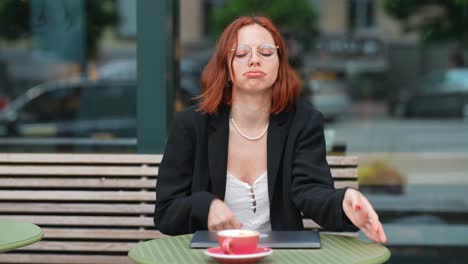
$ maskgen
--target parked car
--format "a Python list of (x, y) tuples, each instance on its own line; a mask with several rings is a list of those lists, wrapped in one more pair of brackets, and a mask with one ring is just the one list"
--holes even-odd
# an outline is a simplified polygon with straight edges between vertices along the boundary
[(0, 95), (0, 110), (1, 110), (7, 106), (8, 104), (9, 103), (7, 98)]
[(336, 79), (311, 79), (306, 86), (308, 90), (306, 97), (309, 102), (318, 110), (323, 114), (325, 119), (330, 120), (337, 118), (345, 113), (350, 109), (351, 101), (347, 86), (343, 81)]
[(86, 79), (79, 78), (70, 80), (44, 83), (31, 88), (10, 103), (0, 114), (0, 137), (80, 137), (89, 138), (104, 137), (108, 138), (121, 137), (136, 137), (136, 81), (90, 81)]
[[(175, 101), (181, 103), (184, 108), (195, 104), (198, 102), (194, 98), (200, 95), (200, 80), (202, 72), (211, 57), (213, 50), (203, 50), (182, 58), (179, 63), (179, 86), (175, 88)], [(122, 60), (116, 60), (101, 66), (98, 70), (99, 79), (104, 80), (130, 80), (135, 81), (137, 77), (137, 63), (135, 59), (124, 59)]]
[(390, 114), (397, 116), (412, 117), (461, 117), (468, 118), (468, 68), (463, 68), (459, 69), (450, 69), (445, 71), (437, 72), (427, 75), (404, 87), (390, 99), (389, 104)]

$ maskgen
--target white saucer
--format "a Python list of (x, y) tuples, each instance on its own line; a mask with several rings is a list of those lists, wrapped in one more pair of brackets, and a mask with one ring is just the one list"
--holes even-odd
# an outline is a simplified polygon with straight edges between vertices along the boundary
[(212, 257), (214, 259), (224, 263), (237, 262), (241, 261), (244, 262), (254, 262), (259, 260), (273, 253), (273, 250), (269, 248), (265, 247), (258, 247), (255, 253), (249, 254), (228, 254), (224, 253), (222, 249), (219, 247), (213, 247), (205, 250), (204, 249), (204, 253), (208, 256)]

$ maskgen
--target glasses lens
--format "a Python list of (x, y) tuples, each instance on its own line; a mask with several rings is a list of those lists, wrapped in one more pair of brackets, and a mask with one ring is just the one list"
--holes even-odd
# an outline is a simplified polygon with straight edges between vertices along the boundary
[(238, 49), (237, 47), (234, 57), (235, 55), (235, 59), (241, 62), (245, 62), (249, 60), (250, 56), (250, 51), (251, 51), (250, 47), (246, 46), (238, 46)]
[(275, 45), (271, 44), (264, 44), (260, 46), (259, 46), (258, 50), (259, 54), (263, 60), (267, 60), (268, 61), (273, 59), (277, 53), (277, 48)]

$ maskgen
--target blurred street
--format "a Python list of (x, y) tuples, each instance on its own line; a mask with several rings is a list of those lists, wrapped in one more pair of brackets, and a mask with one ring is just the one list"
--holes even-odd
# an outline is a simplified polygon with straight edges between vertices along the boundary
[(385, 112), (385, 107), (381, 104), (354, 104), (351, 111), (347, 115), (327, 124), (326, 128), (333, 129), (336, 131), (335, 138), (335, 142), (345, 143), (347, 147), (347, 152), (390, 152), (447, 153), (465, 153), (468, 148), (468, 120), (452, 119), (414, 119), (392, 118), (387, 116)]
[(354, 154), (360, 156), (360, 166), (365, 166), (377, 161), (383, 161), (399, 171), (406, 179), (408, 184), (441, 185), (447, 185), (468, 184), (468, 155), (465, 151), (468, 147), (468, 120), (452, 119), (405, 119), (387, 117), (385, 107), (381, 104), (355, 104), (347, 115), (326, 124), (326, 128), (335, 130), (334, 144), (346, 144), (347, 154)]
[(326, 128), (335, 130), (334, 144), (345, 144), (347, 154), (359, 156), (359, 169), (368, 168), (377, 162), (384, 164), (402, 176), (405, 182), (401, 186), (401, 191), (396, 193), (369, 188), (361, 189), (375, 208), (384, 224), (387, 233), (389, 246), (428, 246), (459, 245), (467, 243), (468, 201), (466, 194), (466, 187), (468, 183), (468, 155), (465, 151), (468, 147), (468, 119), (408, 119), (387, 117), (385, 105), (376, 103), (364, 103), (354, 104), (346, 115), (326, 124)]

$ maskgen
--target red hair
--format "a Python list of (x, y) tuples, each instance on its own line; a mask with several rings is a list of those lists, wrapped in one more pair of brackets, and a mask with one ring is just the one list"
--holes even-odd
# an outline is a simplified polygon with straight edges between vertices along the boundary
[(277, 114), (291, 106), (300, 93), (300, 79), (296, 73), (289, 64), (286, 52), (285, 44), (277, 28), (270, 19), (260, 16), (256, 17), (240, 17), (233, 21), (223, 32), (218, 40), (215, 52), (206, 66), (201, 77), (202, 95), (198, 98), (202, 99), (198, 110), (211, 114), (216, 113), (222, 104), (232, 105), (232, 85), (228, 85), (229, 75), (228, 61), (232, 67), (233, 57), (229, 58), (229, 53), (232, 47), (237, 45), (237, 41), (238, 31), (243, 27), (248, 25), (257, 24), (261, 26), (270, 32), (276, 45), (279, 46), (278, 54), (279, 64), (278, 75), (277, 79), (273, 85), (272, 99), (270, 111), (272, 113)]

